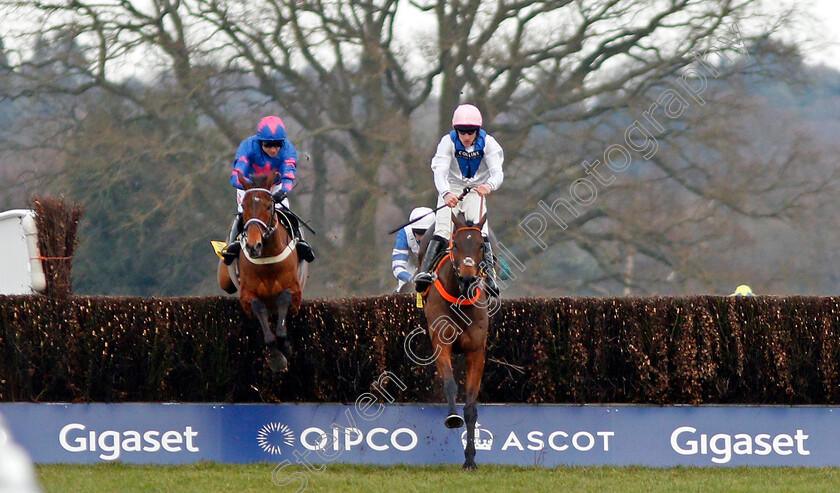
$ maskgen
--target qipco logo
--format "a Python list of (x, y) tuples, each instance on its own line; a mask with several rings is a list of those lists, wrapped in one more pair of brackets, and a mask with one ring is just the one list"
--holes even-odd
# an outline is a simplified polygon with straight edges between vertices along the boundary
[(317, 427), (309, 427), (302, 432), (300, 439), (302, 445), (308, 450), (325, 450), (330, 449), (337, 451), (342, 449), (348, 451), (356, 447), (360, 447), (364, 444), (372, 450), (378, 452), (390, 450), (405, 451), (413, 450), (418, 445), (418, 438), (415, 432), (408, 428), (398, 428), (392, 431), (381, 427), (374, 428), (365, 433), (358, 428), (349, 427), (342, 430), (334, 428), (328, 433)]

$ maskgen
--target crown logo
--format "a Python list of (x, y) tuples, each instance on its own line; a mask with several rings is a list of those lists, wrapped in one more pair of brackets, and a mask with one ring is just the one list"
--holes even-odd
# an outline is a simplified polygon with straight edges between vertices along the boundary
[[(485, 428), (480, 428), (480, 423), (476, 423), (474, 434), (474, 441), (476, 450), (491, 451), (494, 438), (493, 432)], [(466, 448), (467, 444), (467, 429), (461, 434), (461, 439), (463, 447)]]

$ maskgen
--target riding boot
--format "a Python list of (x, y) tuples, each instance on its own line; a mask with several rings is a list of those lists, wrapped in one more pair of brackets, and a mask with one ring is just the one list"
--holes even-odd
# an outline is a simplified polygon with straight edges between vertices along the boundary
[(445, 251), (447, 244), (446, 240), (437, 235), (432, 237), (424, 256), (422, 265), (420, 269), (414, 277), (415, 290), (420, 293), (425, 292), (434, 281), (434, 277), (432, 273), (441, 254)]
[(315, 258), (314, 252), (310, 244), (303, 239), (303, 236), (299, 226), (297, 224), (295, 233), (297, 240), (296, 249), (299, 257), (309, 263), (313, 262)]
[(239, 236), (242, 231), (242, 216), (238, 213), (235, 217), (231, 226), (229, 237), (229, 241), (225, 248), (222, 251), (223, 260), (226, 265), (230, 265), (238, 257), (241, 250), (241, 245), (238, 240)]
[(494, 258), (490, 241), (486, 240), (485, 239), (484, 246), (483, 258), (481, 266), (485, 276), (485, 287), (489, 296), (498, 298), (500, 296), (500, 292), (495, 280)]

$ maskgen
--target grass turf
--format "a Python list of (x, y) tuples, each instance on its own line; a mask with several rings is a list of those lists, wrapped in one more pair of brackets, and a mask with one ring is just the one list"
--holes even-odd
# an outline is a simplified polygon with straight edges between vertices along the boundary
[(97, 492), (233, 492), (238, 493), (282, 491), (287, 492), (302, 491), (303, 481), (289, 478), (294, 473), (307, 481), (305, 492), (346, 492), (385, 493), (433, 492), (516, 492), (571, 491), (672, 492), (676, 491), (729, 492), (782, 492), (786, 491), (833, 492), (840, 491), (840, 468), (764, 468), (754, 467), (720, 468), (567, 467), (551, 468), (480, 465), (478, 471), (465, 472), (455, 465), (423, 466), (365, 466), (329, 464), (318, 475), (301, 467), (289, 465), (276, 473), (277, 484), (288, 478), (289, 482), (282, 486), (271, 482), (276, 464), (235, 465), (204, 463), (179, 466), (144, 466), (115, 463), (96, 465), (42, 465), (37, 467), (38, 477), (47, 493), (72, 492), (76, 493)]

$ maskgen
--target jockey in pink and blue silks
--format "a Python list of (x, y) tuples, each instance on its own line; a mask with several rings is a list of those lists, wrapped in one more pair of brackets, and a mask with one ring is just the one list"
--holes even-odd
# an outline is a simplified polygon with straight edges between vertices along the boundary
[[(230, 264), (238, 255), (241, 247), (237, 239), (242, 230), (241, 217), (242, 208), (241, 203), (245, 193), (238, 181), (240, 175), (248, 179), (257, 173), (275, 170), (280, 172), (270, 191), (276, 202), (287, 208), (289, 204), (287, 196), (294, 187), (296, 178), (297, 152), (294, 146), (286, 137), (286, 131), (282, 119), (276, 116), (265, 116), (258, 122), (256, 134), (241, 142), (234, 159), (230, 182), (237, 190), (237, 214), (231, 227), (229, 242), (222, 253), (226, 264)], [(303, 239), (299, 227), (293, 233), (297, 240), (297, 250), (300, 258), (312, 263), (314, 257), (311, 246)]]
[[(431, 162), (431, 167), (438, 196), (434, 235), (425, 252), (422, 265), (414, 278), (416, 292), (425, 292), (435, 280), (433, 272), (436, 262), (446, 251), (452, 232), (452, 215), (463, 212), (467, 220), (478, 223), (487, 210), (485, 197), (500, 187), (504, 178), (503, 170), (504, 152), (498, 141), (483, 129), (483, 118), (478, 108), (470, 104), (461, 104), (455, 110), (452, 121), (453, 130), (441, 138)], [(489, 237), (489, 223), (485, 222), (481, 232), (484, 239), (482, 269), (485, 274), (485, 286), (490, 296), (499, 297), (499, 290), (495, 280), (494, 259)], [(462, 199), (458, 198), (468, 186), (471, 190)]]

